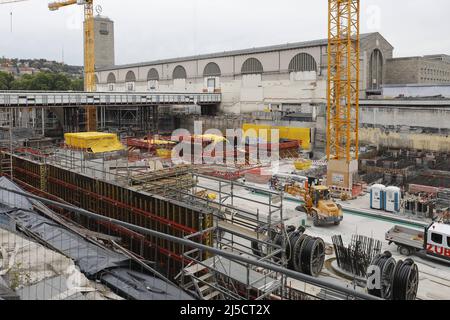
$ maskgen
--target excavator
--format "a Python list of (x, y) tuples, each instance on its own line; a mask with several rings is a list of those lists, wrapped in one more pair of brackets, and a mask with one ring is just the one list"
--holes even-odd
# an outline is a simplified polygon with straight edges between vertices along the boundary
[(296, 210), (305, 213), (313, 219), (313, 224), (317, 227), (330, 224), (339, 225), (343, 219), (343, 213), (342, 206), (338, 204), (332, 199), (330, 191), (327, 186), (319, 185), (317, 178), (308, 178), (304, 186), (296, 182), (289, 183), (285, 185), (285, 192), (295, 197), (299, 197), (303, 200), (304, 204), (296, 208)]

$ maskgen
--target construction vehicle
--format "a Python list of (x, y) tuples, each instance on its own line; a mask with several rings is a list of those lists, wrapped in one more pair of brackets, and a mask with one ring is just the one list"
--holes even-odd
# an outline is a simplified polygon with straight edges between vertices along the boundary
[(398, 250), (402, 255), (409, 256), (413, 255), (424, 256), (431, 259), (450, 264), (450, 225), (438, 222), (434, 222), (422, 231), (401, 226), (395, 226), (387, 232), (385, 238), (389, 244), (395, 243), (398, 247)]
[(305, 213), (313, 219), (314, 227), (330, 224), (339, 225), (343, 219), (343, 213), (342, 206), (338, 204), (332, 199), (330, 190), (327, 186), (319, 185), (317, 179), (313, 178), (308, 178), (308, 181), (305, 181), (305, 185), (303, 186), (295, 182), (285, 185), (285, 192), (296, 197), (301, 197), (304, 203), (303, 205), (297, 207), (296, 210)]

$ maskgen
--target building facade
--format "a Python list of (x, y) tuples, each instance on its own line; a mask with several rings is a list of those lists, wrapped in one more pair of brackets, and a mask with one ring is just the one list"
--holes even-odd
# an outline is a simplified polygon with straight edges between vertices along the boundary
[[(309, 105), (322, 105), (326, 102), (327, 72), (327, 39), (313, 41), (266, 47), (181, 58), (110, 67), (97, 68), (98, 91), (141, 91), (208, 92), (222, 92), (222, 103), (219, 110), (225, 113), (246, 114), (269, 109), (279, 110)], [(393, 56), (393, 47), (380, 33), (361, 34), (361, 81), (360, 85), (362, 98), (368, 94), (381, 93), (381, 87), (385, 81), (385, 61)]]
[(431, 56), (415, 57), (405, 57), (401, 58), (387, 59), (386, 72), (386, 84), (394, 85), (401, 84), (450, 84), (450, 56), (446, 55), (429, 55)]

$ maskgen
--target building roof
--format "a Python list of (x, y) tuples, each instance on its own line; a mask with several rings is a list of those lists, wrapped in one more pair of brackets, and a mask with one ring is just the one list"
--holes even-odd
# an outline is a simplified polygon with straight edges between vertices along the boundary
[[(111, 66), (96, 69), (97, 72), (121, 69), (126, 69), (145, 66), (149, 66), (172, 63), (182, 62), (194, 60), (200, 60), (243, 55), (264, 53), (283, 50), (289, 50), (324, 46), (328, 45), (328, 39), (322, 39), (316, 40), (302, 42), (290, 43), (280, 45), (276, 45), (253, 48), (247, 49), (228, 51), (206, 54), (191, 56), (167, 59), (158, 60), (146, 62)], [(359, 35), (361, 40), (377, 34), (381, 35), (377, 32), (373, 33), (367, 33)]]

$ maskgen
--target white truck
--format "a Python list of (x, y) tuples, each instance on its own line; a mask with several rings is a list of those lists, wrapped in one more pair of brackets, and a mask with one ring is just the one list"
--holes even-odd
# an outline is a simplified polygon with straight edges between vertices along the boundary
[(394, 227), (386, 233), (386, 239), (390, 244), (395, 243), (398, 247), (399, 252), (403, 255), (408, 256), (415, 254), (420, 254), (432, 259), (447, 263), (450, 263), (450, 225), (436, 222), (434, 222), (422, 231), (399, 226)]

